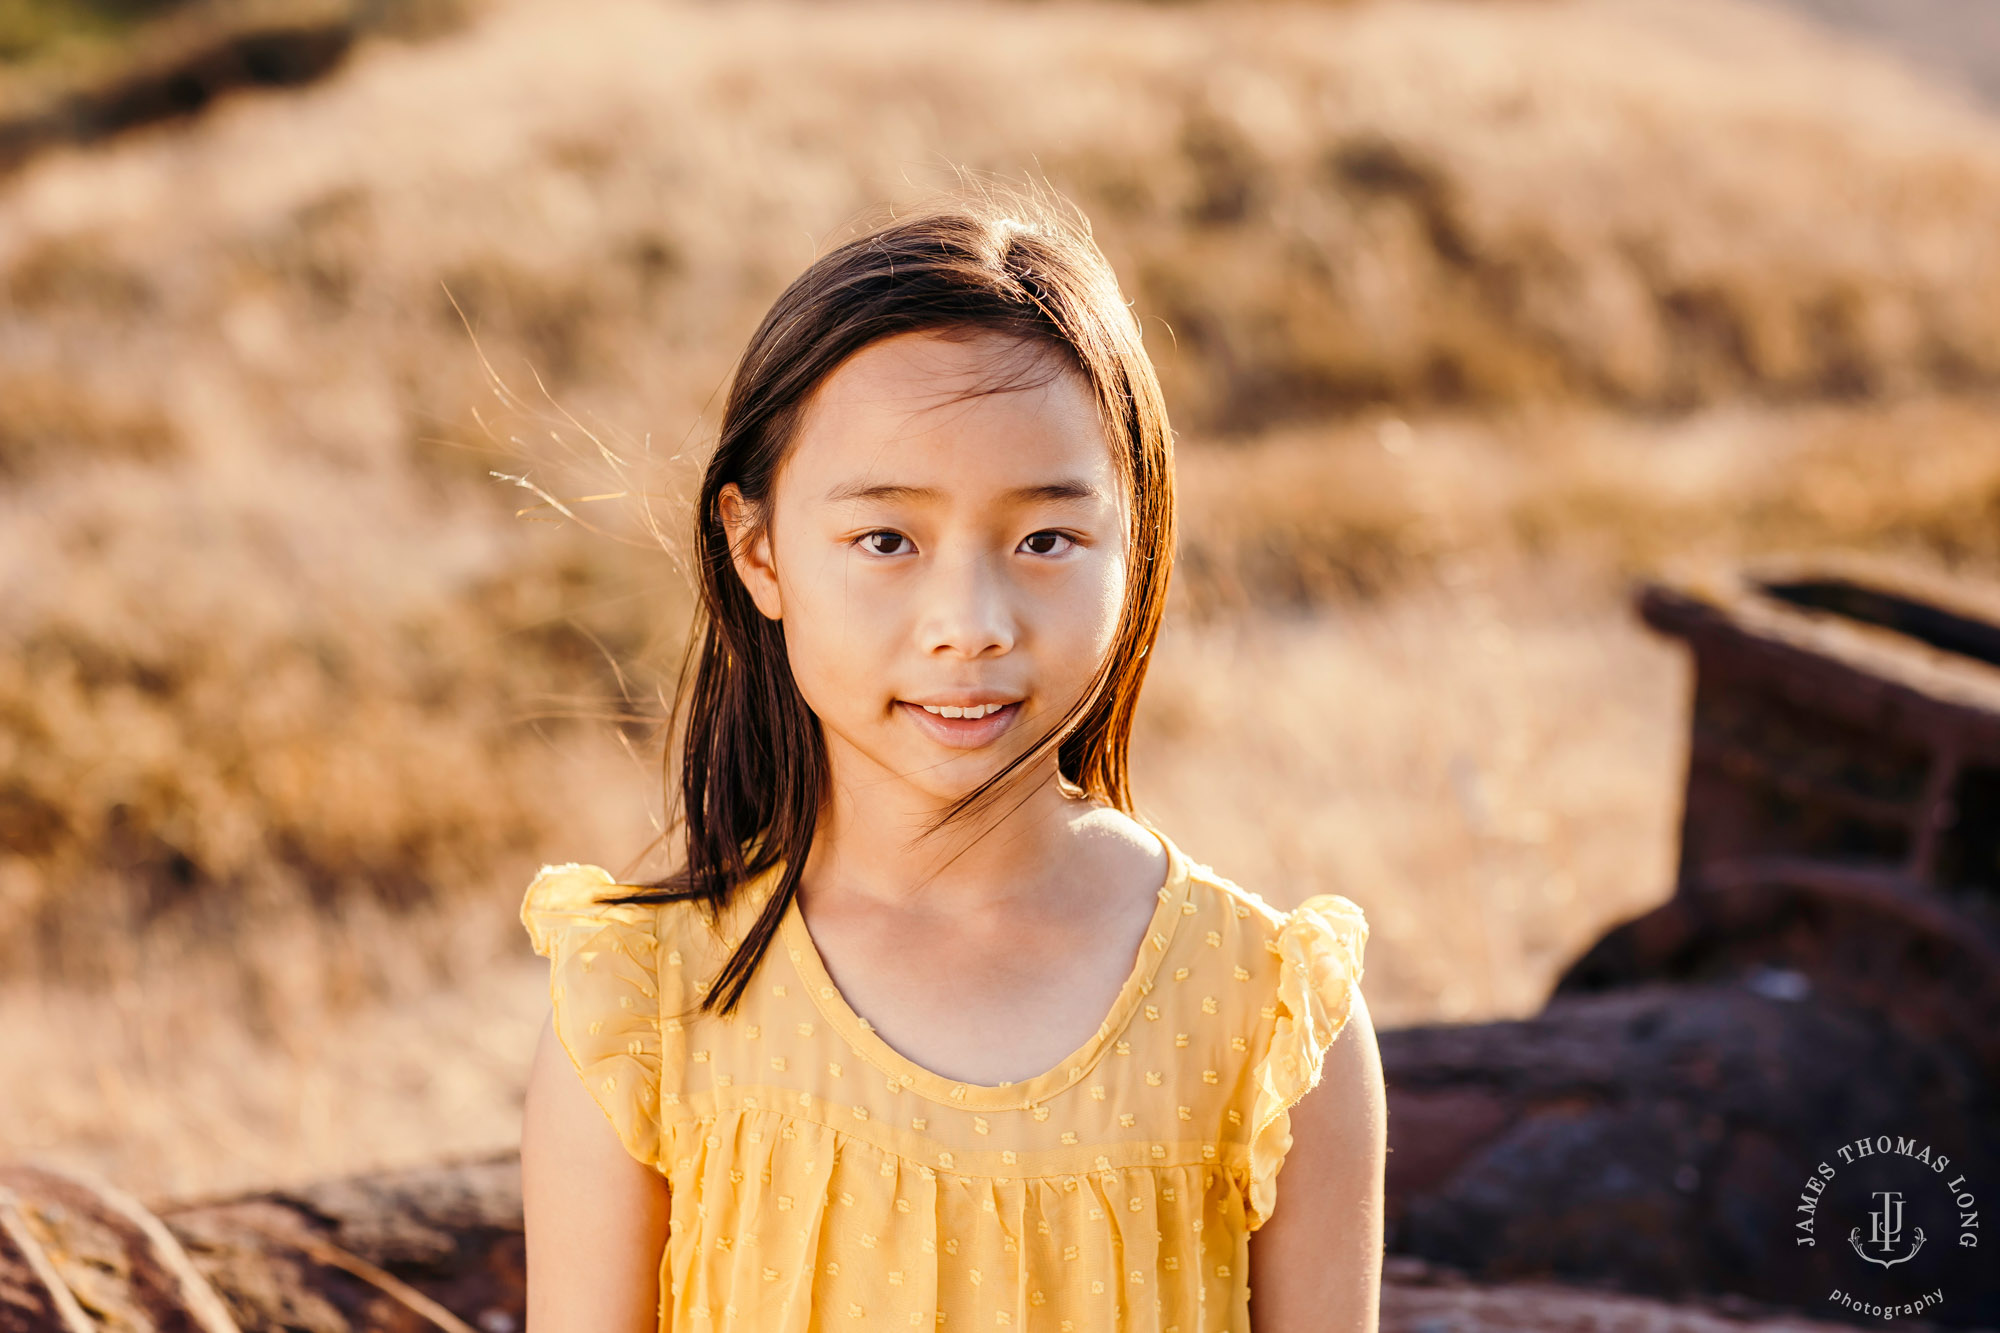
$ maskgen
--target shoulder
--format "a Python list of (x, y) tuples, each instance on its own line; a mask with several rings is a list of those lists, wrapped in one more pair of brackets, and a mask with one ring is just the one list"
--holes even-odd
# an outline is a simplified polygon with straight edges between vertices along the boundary
[(700, 917), (700, 905), (694, 901), (620, 902), (612, 900), (646, 892), (645, 886), (623, 883), (601, 867), (583, 862), (543, 866), (525, 891), (519, 914), (534, 951), (560, 965), (575, 958), (585, 972), (593, 969), (603, 954), (624, 955), (653, 972), (666, 957), (683, 952), (701, 936), (688, 928)]
[(1352, 1012), (1363, 974), (1368, 925), (1361, 906), (1341, 894), (1317, 894), (1286, 911), (1202, 863), (1183, 858), (1186, 887), (1181, 934), (1174, 950), (1178, 965), (1200, 968), (1200, 959), (1211, 959), (1244, 987), (1235, 993), (1253, 999), (1266, 1028), (1265, 1047), (1282, 1060), (1297, 1059), (1299, 1069), (1317, 1072), (1320, 1054), (1339, 1034)]
[(598, 865), (574, 862), (544, 865), (528, 886), (520, 907), (520, 918), (537, 953), (547, 956), (559, 937), (579, 929), (602, 932), (618, 939), (649, 935), (649, 945), (670, 936), (681, 945), (719, 942), (736, 926), (739, 930), (746, 910), (770, 888), (773, 875), (761, 875), (739, 887), (726, 910), (716, 914), (703, 899), (660, 897), (653, 901), (623, 902), (616, 900), (658, 892), (656, 886), (620, 881)]
[(1280, 961), (1305, 962), (1330, 951), (1350, 955), (1357, 973), (1368, 932), (1365, 913), (1356, 902), (1340, 894), (1315, 894), (1291, 909), (1277, 908), (1262, 895), (1226, 877), (1207, 864), (1186, 858), (1187, 904), (1184, 911), (1212, 946), (1233, 951), (1242, 965), (1264, 967)]
[(1194, 914), (1218, 921), (1229, 919), (1245, 923), (1239, 928), (1245, 940), (1263, 942), (1274, 938), (1285, 922), (1287, 913), (1275, 907), (1259, 894), (1222, 875), (1205, 863), (1189, 860), (1187, 866), (1189, 900), (1195, 907)]
[[(543, 866), (524, 894), (519, 916), (536, 953), (550, 959), (558, 975), (569, 974), (601, 1001), (615, 992), (620, 1006), (632, 1007), (635, 995), (662, 1009), (682, 1009), (704, 996), (708, 985), (727, 963), (778, 881), (781, 865), (739, 884), (720, 911), (704, 899), (660, 897), (652, 901), (622, 902), (615, 900), (659, 892), (656, 886), (621, 882), (602, 867), (583, 862)], [(581, 975), (608, 972), (619, 974), (627, 983), (620, 989), (603, 980), (585, 981)]]
[(561, 937), (579, 927), (644, 931), (658, 921), (658, 904), (622, 904), (606, 901), (635, 891), (635, 887), (622, 884), (603, 868), (595, 865), (573, 862), (543, 866), (527, 887), (520, 909), (520, 918), (537, 953), (548, 956)]

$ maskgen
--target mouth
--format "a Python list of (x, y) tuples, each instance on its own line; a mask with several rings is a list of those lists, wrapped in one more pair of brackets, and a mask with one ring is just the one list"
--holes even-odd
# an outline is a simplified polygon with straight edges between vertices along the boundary
[(991, 743), (1011, 727), (1020, 713), (1022, 700), (1012, 701), (978, 718), (948, 717), (929, 711), (925, 706), (907, 701), (897, 700), (897, 708), (904, 713), (928, 736), (947, 747), (959, 749), (976, 749)]

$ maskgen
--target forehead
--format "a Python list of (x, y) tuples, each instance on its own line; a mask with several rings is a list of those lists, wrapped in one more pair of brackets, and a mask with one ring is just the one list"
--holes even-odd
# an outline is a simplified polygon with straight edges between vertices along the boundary
[(934, 485), (948, 489), (1005, 488), (1052, 473), (1087, 476), (1115, 495), (1115, 464), (1095, 393), (1085, 376), (1055, 350), (986, 331), (960, 341), (920, 331), (897, 335), (866, 345), (829, 374), (810, 400), (785, 469), (812, 499), (824, 494), (828, 486), (856, 479)]

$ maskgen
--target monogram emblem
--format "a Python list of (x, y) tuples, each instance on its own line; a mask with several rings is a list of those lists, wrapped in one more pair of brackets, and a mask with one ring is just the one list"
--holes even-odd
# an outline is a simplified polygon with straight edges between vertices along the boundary
[(1866, 1261), (1887, 1268), (1908, 1261), (1922, 1248), (1926, 1236), (1920, 1226), (1914, 1229), (1914, 1242), (1906, 1252), (1889, 1257), (1901, 1241), (1903, 1229), (1903, 1195), (1898, 1191), (1875, 1191), (1873, 1197), (1880, 1202), (1870, 1213), (1870, 1236), (1864, 1247), (1858, 1225), (1850, 1231), (1850, 1243), (1857, 1254)]

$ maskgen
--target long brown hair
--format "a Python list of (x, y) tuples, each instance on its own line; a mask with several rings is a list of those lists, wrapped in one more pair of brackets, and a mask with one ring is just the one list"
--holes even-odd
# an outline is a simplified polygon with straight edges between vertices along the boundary
[[(1165, 605), (1176, 537), (1172, 439), (1162, 394), (1140, 328), (1081, 214), (1045, 193), (989, 189), (960, 193), (887, 223), (822, 255), (783, 291), (753, 334), (735, 369), (717, 444), (706, 467), (694, 514), (698, 608), (676, 690), (676, 714), (686, 710), (677, 786), (687, 854), (683, 868), (611, 903), (701, 899), (712, 919), (727, 906), (739, 885), (783, 862), (781, 881), (701, 1001), (702, 1010), (732, 1013), (795, 895), (831, 777), (820, 725), (794, 685), (781, 624), (761, 615), (735, 570), (719, 496), (733, 482), (748, 502), (757, 527), (767, 523), (772, 489), (814, 391), (845, 359), (871, 342), (900, 333), (928, 330), (949, 338), (993, 330), (1058, 356), (1063, 370), (1081, 372), (1095, 391), (1130, 502), (1128, 579), (1116, 639), (1079, 701), (1037, 743), (944, 812), (924, 837), (996, 800), (1008, 775), (1056, 750), (1060, 779), (1130, 815), (1128, 747), (1134, 711)], [(668, 745), (667, 791), (676, 790)]]

